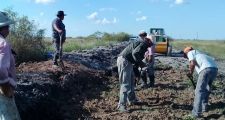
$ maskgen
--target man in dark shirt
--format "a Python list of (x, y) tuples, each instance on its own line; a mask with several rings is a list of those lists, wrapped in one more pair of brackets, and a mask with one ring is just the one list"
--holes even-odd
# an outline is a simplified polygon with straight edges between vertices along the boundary
[[(53, 42), (55, 50), (54, 56), (53, 59), (53, 66), (58, 66), (57, 59), (60, 57), (58, 56), (62, 56), (62, 48), (64, 41), (65, 43), (66, 37), (66, 33), (65, 26), (62, 21), (63, 19), (64, 21), (64, 16), (66, 16), (66, 14), (64, 14), (64, 11), (58, 11), (57, 16), (57, 18), (53, 20), (52, 25), (52, 29), (53, 33), (52, 34)], [(60, 47), (60, 39), (61, 41), (61, 50)]]
[(143, 41), (137, 41), (128, 45), (120, 54), (118, 58), (117, 59), (117, 63), (119, 76), (120, 88), (120, 96), (118, 106), (119, 111), (122, 112), (129, 112), (126, 108), (126, 106), (127, 100), (129, 104), (133, 104), (137, 103), (138, 100), (137, 99), (134, 92), (134, 81), (133, 64), (136, 64), (141, 67), (145, 67), (146, 66), (144, 62), (142, 61), (144, 57), (144, 55), (147, 50), (147, 48), (152, 46), (152, 43), (150, 39), (146, 38), (145, 37)]
[[(135, 87), (138, 83), (140, 78), (141, 78), (141, 74), (138, 68), (140, 67), (136, 64), (134, 64), (133, 69), (135, 77)], [(140, 31), (138, 37), (139, 35), (138, 40), (142, 40), (141, 41), (145, 39), (147, 37), (147, 33), (143, 30)]]

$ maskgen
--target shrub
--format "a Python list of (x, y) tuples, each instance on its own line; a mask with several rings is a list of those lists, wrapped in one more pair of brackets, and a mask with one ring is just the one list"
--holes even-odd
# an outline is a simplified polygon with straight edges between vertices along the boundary
[(119, 33), (114, 36), (117, 41), (125, 41), (129, 40), (130, 36), (129, 34), (122, 32)]
[(32, 61), (39, 61), (44, 59), (45, 50), (44, 41), (44, 36), (45, 30), (43, 29), (37, 29), (37, 27), (34, 23), (33, 21), (29, 21), (28, 17), (26, 16), (19, 17), (17, 13), (12, 11), (11, 9), (6, 9), (5, 11), (11, 19), (12, 19), (17, 22), (16, 23), (10, 26), (11, 31), (8, 37), (9, 40), (14, 50), (17, 54), (16, 58), (17, 63), (19, 64), (23, 62)]
[(115, 34), (104, 33), (102, 39), (106, 41), (125, 41), (129, 40), (130, 35), (126, 33), (122, 32)]

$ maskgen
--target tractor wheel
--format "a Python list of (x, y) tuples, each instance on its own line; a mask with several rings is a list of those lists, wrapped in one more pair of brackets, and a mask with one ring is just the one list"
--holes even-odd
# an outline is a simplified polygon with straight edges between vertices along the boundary
[(167, 55), (167, 56), (171, 56), (172, 54), (172, 46), (168, 46)]

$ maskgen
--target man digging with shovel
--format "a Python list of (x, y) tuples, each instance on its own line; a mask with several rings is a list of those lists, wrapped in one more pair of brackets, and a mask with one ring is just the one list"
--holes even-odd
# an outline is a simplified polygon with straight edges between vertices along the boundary
[(195, 91), (195, 95), (192, 113), (193, 117), (197, 118), (202, 117), (202, 112), (206, 112), (207, 110), (208, 101), (211, 87), (213, 81), (216, 77), (218, 69), (216, 64), (212, 57), (211, 57), (200, 52), (196, 50), (195, 50), (191, 47), (186, 47), (184, 50), (184, 57), (188, 59), (189, 61), (189, 71), (188, 75), (191, 79), (192, 78), (194, 70), (194, 69), (196, 70), (198, 74), (198, 78)]
[(137, 41), (133, 43), (130, 43), (119, 55), (117, 59), (117, 63), (119, 76), (120, 88), (119, 97), (118, 110), (121, 112), (129, 112), (126, 107), (127, 101), (129, 105), (136, 104), (137, 104), (140, 102), (136, 97), (134, 90), (134, 81), (133, 64), (136, 64), (142, 68), (147, 66), (145, 64), (143, 61), (144, 55), (148, 48), (152, 46), (152, 43), (150, 39), (146, 38), (142, 41)]
[[(64, 21), (64, 16), (66, 16), (66, 14), (64, 14), (64, 11), (58, 11), (57, 16), (57, 18), (53, 20), (52, 25), (53, 35), (52, 33), (53, 42), (55, 50), (54, 56), (53, 59), (53, 67), (58, 67), (58, 66), (62, 68), (60, 69), (64, 69), (64, 65), (62, 59), (62, 51), (63, 43), (65, 42), (66, 38), (66, 33), (65, 26), (62, 21), (63, 19)], [(60, 62), (57, 62), (58, 61)]]

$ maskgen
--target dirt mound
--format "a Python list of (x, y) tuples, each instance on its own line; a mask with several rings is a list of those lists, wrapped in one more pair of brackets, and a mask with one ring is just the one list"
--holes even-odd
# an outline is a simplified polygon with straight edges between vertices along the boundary
[(101, 95), (102, 91), (108, 91), (108, 79), (103, 76), (104, 72), (91, 70), (84, 66), (80, 64), (74, 64), (65, 62), (66, 69), (65, 71), (61, 71), (57, 69), (52, 69), (50, 60), (45, 62), (35, 63), (27, 63), (20, 66), (16, 69), (20, 72), (18, 75), (19, 82), (16, 94), (16, 102), (22, 118), (24, 120), (64, 120), (66, 119), (71, 120), (79, 118), (85, 118), (91, 114), (88, 108), (83, 107), (84, 103), (92, 99), (101, 99)]

